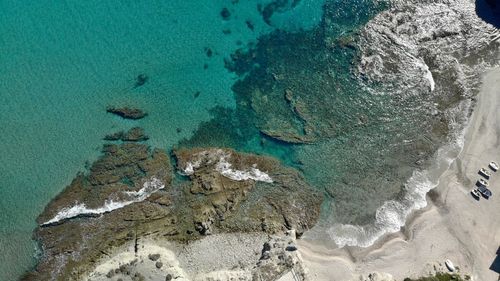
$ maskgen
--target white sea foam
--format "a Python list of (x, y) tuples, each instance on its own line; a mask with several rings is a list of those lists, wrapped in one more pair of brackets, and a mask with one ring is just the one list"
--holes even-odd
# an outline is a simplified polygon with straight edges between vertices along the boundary
[(180, 169), (180, 173), (184, 175), (190, 175), (194, 174), (194, 170), (200, 167), (201, 163), (201, 161), (197, 160), (199, 161), (192, 162), (188, 162), (187, 161), (186, 166), (184, 169)]
[(252, 180), (265, 182), (272, 183), (273, 181), (271, 177), (266, 173), (261, 171), (254, 166), (249, 169), (251, 170), (244, 171), (231, 168), (232, 164), (226, 161), (226, 157), (221, 157), (219, 161), (216, 166), (216, 170), (221, 174), (226, 177), (238, 181), (247, 180), (251, 179)]
[(423, 62), (418, 61), (416, 64), (420, 68), (424, 71), (424, 77), (427, 81), (428, 80), (431, 92), (432, 91), (434, 91), (435, 87), (435, 82), (433, 78), (433, 76), (430, 70), (429, 69), (428, 65)]
[(83, 215), (96, 215), (105, 213), (110, 212), (117, 209), (122, 208), (133, 203), (144, 201), (146, 199), (152, 194), (157, 191), (164, 188), (164, 184), (160, 180), (156, 178), (152, 178), (151, 180), (144, 183), (142, 188), (137, 191), (130, 191), (124, 192), (129, 198), (124, 201), (119, 201), (107, 200), (104, 205), (98, 208), (93, 209), (89, 208), (83, 203), (77, 204), (71, 207), (64, 208), (57, 213), (55, 217), (44, 223), (41, 225), (47, 225), (59, 222), (59, 221), (72, 218)]
[(212, 150), (200, 152), (192, 156), (197, 160), (187, 162), (184, 167), (179, 169), (181, 174), (186, 175), (192, 175), (198, 167), (199, 168), (202, 164), (208, 165), (215, 164), (215, 170), (219, 172), (222, 175), (233, 180), (239, 181), (248, 180), (252, 180), (272, 183), (273, 181), (271, 177), (266, 173), (258, 169), (255, 164), (249, 170), (239, 170), (231, 168), (232, 164), (228, 160), (232, 156), (220, 149)]
[[(463, 123), (453, 119), (450, 125), (451, 130), (456, 132), (452, 137), (454, 140), (447, 145), (439, 149), (435, 157), (436, 161), (429, 169), (422, 171), (414, 171), (412, 176), (405, 185), (406, 193), (404, 197), (401, 201), (390, 200), (385, 202), (381, 207), (377, 209), (374, 223), (366, 225), (335, 224), (326, 231), (338, 247), (351, 246), (367, 247), (373, 245), (377, 239), (386, 234), (397, 232), (404, 225), (409, 214), (413, 211), (421, 209), (427, 206), (426, 195), (430, 190), (438, 185), (440, 176), (447, 170), (463, 149), (466, 127)], [(458, 112), (463, 112), (462, 119), (466, 120), (466, 109), (471, 104), (467, 102), (454, 109)]]

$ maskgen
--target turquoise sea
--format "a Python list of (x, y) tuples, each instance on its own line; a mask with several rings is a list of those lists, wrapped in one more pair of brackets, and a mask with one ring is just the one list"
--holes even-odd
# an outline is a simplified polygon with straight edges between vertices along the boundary
[[(256, 6), (267, 1), (209, 1), (7, 1), (0, 1), (0, 122), (1, 131), (0, 142), (1, 159), (0, 166), (0, 280), (14, 280), (35, 264), (35, 244), (31, 239), (36, 217), (50, 200), (67, 185), (76, 174), (99, 156), (103, 136), (111, 132), (138, 125), (144, 127), (150, 137), (150, 144), (168, 149), (183, 138), (189, 138), (200, 122), (211, 120), (210, 110), (215, 107), (235, 108), (235, 101), (231, 88), (237, 77), (224, 67), (224, 60), (236, 49), (244, 46), (276, 28), (307, 28), (320, 21), (322, 1), (304, 1), (292, 12), (283, 12), (274, 19), (273, 26), (265, 24)], [(147, 118), (133, 122), (124, 120), (106, 113), (106, 105), (127, 105), (142, 108), (150, 114)], [(148, 81), (143, 87), (134, 87), (138, 74), (148, 75)], [(219, 13), (226, 6), (231, 14), (229, 20), (224, 20)], [(214, 53), (211, 57), (207, 56), (207, 47)], [(252, 24), (253, 31), (247, 25), (247, 21)]]
[[(438, 140), (429, 144), (426, 140), (444, 138), (446, 132), (418, 110), (417, 104), (430, 101), (409, 98), (405, 99), (369, 92), (352, 73), (358, 55), (354, 44), (359, 28), (386, 6), (381, 1), (361, 0), (325, 0), (111, 1), (23, 1), (1, 0), (0, 5), (0, 150), (0, 280), (14, 280), (34, 266), (39, 251), (31, 237), (36, 218), (47, 203), (98, 157), (106, 134), (136, 126), (142, 126), (150, 137), (148, 144), (168, 150), (175, 146), (225, 146), (244, 151), (275, 156), (284, 163), (300, 170), (310, 184), (322, 190), (327, 198), (319, 233), (335, 223), (362, 225), (372, 222), (376, 211), (385, 201), (402, 197), (402, 186), (412, 174), (416, 161), (434, 153), (441, 144)], [(149, 113), (146, 118), (134, 121), (122, 119), (105, 112), (108, 105), (138, 107)], [(139, 75), (147, 75), (146, 84), (137, 87), (136, 80)], [(290, 138), (306, 140), (302, 142), (290, 141)]]

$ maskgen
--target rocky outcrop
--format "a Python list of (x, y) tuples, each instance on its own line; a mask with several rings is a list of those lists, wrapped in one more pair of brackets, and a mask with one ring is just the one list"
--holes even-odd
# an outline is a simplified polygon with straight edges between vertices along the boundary
[(451, 94), (460, 97), (470, 97), (479, 82), (477, 73), (490, 63), (496, 63), (497, 40), (500, 33), (497, 29), (481, 20), (475, 13), (474, 1), (461, 0), (451, 3), (444, 1), (393, 1), (393, 7), (379, 14), (363, 28), (357, 44), (361, 52), (361, 58), (358, 70), (361, 75), (372, 82), (392, 85), (389, 90), (393, 93), (405, 93), (405, 95), (414, 95), (424, 85), (432, 95), (440, 95), (442, 100)]
[(145, 141), (149, 139), (149, 137), (145, 134), (144, 129), (143, 129), (139, 127), (135, 127), (125, 132), (121, 131), (104, 136), (104, 140), (111, 141), (127, 141), (136, 142)]
[(111, 113), (119, 116), (125, 119), (132, 119), (134, 120), (141, 119), (147, 116), (147, 113), (141, 110), (136, 108), (122, 107), (119, 108), (117, 107), (108, 106), (106, 110), (109, 113)]
[(359, 275), (359, 276), (351, 280), (354, 281), (395, 281), (391, 274), (385, 273), (375, 272), (371, 272), (373, 273)]
[[(295, 170), (284, 167), (274, 158), (239, 153), (228, 149), (182, 149), (174, 152), (178, 170), (189, 177), (189, 181), (172, 183), (172, 169), (167, 153), (157, 149), (151, 150), (145, 144), (125, 143), (120, 145), (105, 145), (103, 151), (103, 156), (92, 165), (88, 173), (78, 175), (68, 187), (51, 202), (37, 220), (40, 226), (35, 232), (44, 254), (36, 270), (26, 275), (22, 280), (76, 280), (94, 267), (96, 262), (114, 248), (127, 243), (135, 243), (135, 252), (139, 251), (137, 241), (145, 237), (154, 237), (184, 243), (216, 232), (262, 232), (279, 234), (295, 227), (300, 234), (315, 224), (319, 216), (319, 209), (322, 199), (320, 193), (309, 187)], [(154, 265), (161, 268), (163, 264)]]
[(288, 231), (286, 236), (275, 236), (270, 238), (270, 240), (263, 245), (262, 253), (259, 261), (256, 265), (252, 272), (253, 280), (276, 280), (288, 272), (293, 278), (293, 280), (301, 281), (306, 280), (307, 273), (302, 263), (295, 241), (295, 234), (294, 230)]
[(211, 233), (214, 225), (218, 230), (231, 231), (264, 231), (270, 233), (279, 233), (289, 229), (295, 229), (299, 235), (314, 225), (319, 215), (319, 209), (322, 199), (320, 193), (307, 185), (299, 174), (293, 169), (284, 167), (276, 160), (272, 158), (239, 153), (229, 149), (215, 149), (176, 150), (175, 154), (180, 172), (189, 176), (191, 180), (190, 193), (198, 195), (195, 200), (191, 201), (191, 209), (195, 212), (194, 217), (197, 231), (203, 234)]

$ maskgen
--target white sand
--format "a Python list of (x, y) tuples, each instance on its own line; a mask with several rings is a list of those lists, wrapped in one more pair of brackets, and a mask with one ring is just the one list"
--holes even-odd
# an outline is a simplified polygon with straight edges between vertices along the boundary
[(402, 231), (383, 238), (376, 245), (364, 249), (360, 248), (328, 249), (319, 243), (303, 240), (298, 242), (300, 252), (309, 271), (311, 280), (360, 280), (359, 275), (377, 272), (392, 275), (395, 280), (402, 280), (406, 277), (419, 277), (438, 270), (445, 270), (443, 263), (447, 258), (460, 268), (461, 274), (470, 274), (474, 281), (498, 281), (498, 274), (489, 269), (496, 256), (496, 251), (500, 245), (500, 171), (492, 175), (490, 185), (493, 195), (489, 200), (482, 198), (478, 202), (471, 196), (470, 192), (479, 176), (477, 172), (482, 167), (487, 168), (488, 163), (493, 160), (500, 161), (500, 69), (495, 69), (485, 75), (481, 92), (478, 97), (478, 102), (467, 130), (464, 148), (458, 158), (442, 176), (439, 185), (433, 190), (439, 194), (436, 202), (430, 202), (426, 209), (415, 213)]
[[(93, 281), (142, 280), (133, 278), (137, 272), (146, 280), (165, 280), (168, 274), (172, 275), (172, 280), (180, 281), (187, 280), (199, 281), (214, 280), (252, 280), (251, 270), (260, 258), (263, 243), (268, 240), (268, 236), (263, 233), (235, 233), (233, 234), (215, 234), (187, 244), (181, 244), (158, 238), (144, 238), (138, 240), (138, 251), (135, 253), (133, 242), (115, 249), (107, 256), (102, 257), (92, 272), (81, 280)], [(119, 271), (110, 276), (105, 276), (111, 271), (117, 270), (121, 266), (126, 266), (128, 273)], [(152, 255), (158, 255), (157, 259), (151, 260)], [(157, 262), (161, 262), (162, 266), (158, 269)]]

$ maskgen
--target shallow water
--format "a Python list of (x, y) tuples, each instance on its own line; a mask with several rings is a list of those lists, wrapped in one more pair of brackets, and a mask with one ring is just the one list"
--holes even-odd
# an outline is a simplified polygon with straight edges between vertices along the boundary
[[(31, 238), (37, 216), (48, 202), (68, 184), (75, 175), (98, 157), (105, 134), (141, 125), (150, 137), (149, 144), (166, 149), (176, 146), (225, 146), (244, 151), (275, 156), (284, 163), (301, 170), (309, 184), (324, 191), (326, 201), (319, 232), (327, 233), (333, 223), (367, 224), (374, 221), (377, 209), (386, 201), (405, 197), (404, 183), (413, 175), (417, 161), (428, 159), (444, 141), (448, 129), (440, 127), (427, 112), (433, 100), (388, 95), (375, 85), (370, 92), (352, 73), (357, 56), (354, 42), (357, 30), (379, 11), (385, 8), (380, 2), (331, 0), (323, 11), (323, 0), (279, 1), (220, 1), (208, 4), (205, 0), (188, 1), (150, 2), (124, 1), (116, 4), (99, 1), (79, 1), (22, 3), (18, 1), (2, 1), (0, 23), (0, 126), (4, 129), (0, 139), (1, 158), (0, 173), (0, 280), (14, 280), (35, 264), (36, 247)], [(139, 107), (150, 114), (138, 121), (124, 120), (105, 112), (107, 105)], [(306, 144), (289, 142), (268, 132), (307, 140)], [(144, 85), (136, 86), (136, 77), (142, 73), (148, 77)], [(286, 3), (269, 13), (269, 3)], [(224, 20), (220, 12), (226, 7), (231, 15)]]
[[(210, 4), (205, 1), (150, 1), (146, 2), (124, 1), (114, 3), (98, 1), (25, 2), (21, 1), (1, 1), (0, 6), (0, 57), (2, 81), (0, 85), (0, 124), (3, 130), (0, 140), (1, 161), (0, 174), (0, 280), (13, 280), (34, 265), (35, 245), (31, 240), (36, 217), (48, 202), (69, 183), (75, 174), (97, 158), (106, 133), (141, 125), (151, 138), (149, 144), (169, 149), (182, 138), (190, 137), (200, 122), (211, 120), (209, 110), (215, 107), (234, 108), (235, 102), (231, 88), (236, 77), (224, 67), (224, 60), (237, 48), (254, 41), (258, 36), (276, 28), (265, 24), (256, 7), (261, 1), (218, 1)], [(288, 15), (286, 10), (279, 14), (276, 27), (287, 28), (287, 16), (298, 20), (289, 28), (314, 25), (321, 17), (320, 1), (304, 1), (299, 6), (308, 20), (300, 20), (300, 13)], [(150, 116), (138, 121), (127, 121), (106, 113), (105, 108), (109, 105), (126, 105), (138, 107), (148, 112)], [(143, 86), (135, 87), (136, 77), (140, 74), (148, 75), (148, 80)], [(232, 12), (228, 21), (221, 18), (220, 12), (224, 6)], [(253, 31), (248, 27), (246, 21), (252, 22)], [(208, 57), (206, 47), (212, 51), (212, 56)]]

